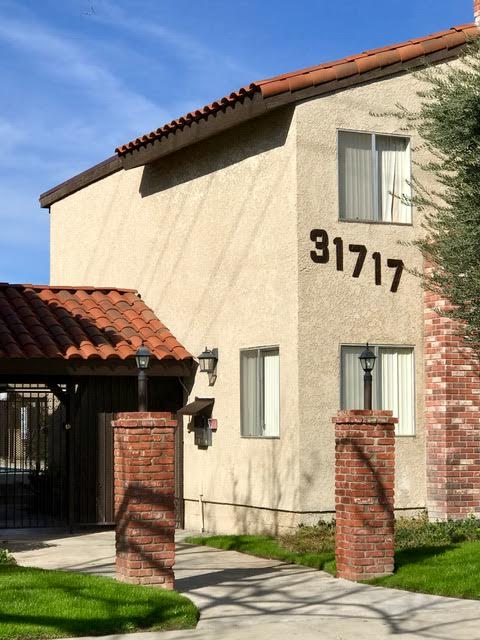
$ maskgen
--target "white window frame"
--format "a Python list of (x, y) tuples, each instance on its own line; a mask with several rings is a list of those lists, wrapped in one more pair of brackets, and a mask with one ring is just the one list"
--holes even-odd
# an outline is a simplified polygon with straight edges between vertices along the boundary
[[(416, 364), (415, 349), (414, 345), (408, 344), (369, 344), (369, 348), (373, 351), (376, 357), (375, 365), (373, 373), (373, 383), (374, 387), (373, 392), (374, 397), (380, 400), (379, 404), (381, 404), (382, 392), (381, 358), (379, 356), (381, 349), (411, 350), (412, 356), (412, 377), (413, 393), (412, 395), (413, 409), (412, 413), (413, 419), (412, 429), (410, 433), (398, 433), (398, 425), (396, 425), (395, 432), (396, 437), (407, 438), (411, 438), (416, 436), (417, 419), (416, 396)], [(339, 383), (340, 391), (340, 406), (343, 410), (345, 404), (342, 365), (343, 367), (342, 350), (345, 347), (352, 347), (361, 350), (365, 348), (365, 344), (352, 343), (342, 343), (340, 346), (339, 356), (340, 366), (340, 379)], [(360, 360), (358, 364), (360, 371), (361, 369)], [(380, 408), (373, 406), (374, 410)], [(374, 399), (372, 404), (376, 403)], [(363, 407), (358, 408), (363, 410)]]
[[(387, 221), (379, 219), (378, 168), (378, 155), (376, 151), (376, 137), (378, 136), (402, 138), (407, 141), (407, 147), (406, 151), (409, 174), (408, 196), (411, 197), (412, 164), (411, 145), (411, 137), (406, 135), (367, 130), (362, 130), (343, 128), (337, 129), (336, 151), (337, 161), (337, 188), (338, 210), (338, 221), (350, 223), (364, 223), (386, 225), (413, 226), (413, 208), (410, 204), (410, 222)], [(373, 191), (373, 204), (372, 219), (365, 219), (361, 218), (355, 219), (342, 217), (340, 207), (341, 198), (340, 189), (340, 143), (339, 139), (342, 132), (349, 133), (365, 134), (371, 136), (372, 146), (372, 169), (373, 181), (371, 186)]]
[[(280, 439), (280, 434), (281, 413), (280, 410), (280, 378), (281, 374), (280, 363), (280, 349), (278, 345), (264, 346), (240, 349), (240, 434), (242, 438), (253, 439)], [(258, 407), (257, 412), (257, 420), (262, 421), (262, 408), (264, 401), (264, 393), (263, 380), (258, 362), (262, 353), (271, 352), (276, 352), (278, 358), (279, 378), (279, 386), (278, 393), (279, 397), (278, 416), (278, 426), (276, 435), (264, 435), (261, 433), (249, 434), (243, 433), (246, 431), (244, 422), (243, 407), (243, 398), (244, 392), (242, 370), (242, 357), (244, 353), (252, 353), (257, 352), (257, 365), (256, 370), (257, 374), (257, 378), (256, 382), (257, 388)]]

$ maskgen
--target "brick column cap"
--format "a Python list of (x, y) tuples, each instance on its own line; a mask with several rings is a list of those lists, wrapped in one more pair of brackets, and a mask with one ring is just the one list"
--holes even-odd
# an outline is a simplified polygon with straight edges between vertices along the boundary
[(389, 410), (340, 410), (332, 419), (333, 424), (397, 424), (399, 419), (393, 416), (393, 412)]
[(169, 412), (123, 412), (117, 414), (112, 422), (112, 427), (132, 428), (136, 428), (140, 427), (147, 428), (177, 427), (177, 420), (173, 414)]

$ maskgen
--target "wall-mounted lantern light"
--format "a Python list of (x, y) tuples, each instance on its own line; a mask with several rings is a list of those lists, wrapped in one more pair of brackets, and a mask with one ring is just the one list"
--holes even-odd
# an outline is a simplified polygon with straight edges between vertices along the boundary
[(138, 409), (140, 412), (144, 412), (148, 410), (148, 391), (146, 370), (148, 369), (150, 363), (151, 353), (148, 347), (142, 346), (136, 351), (136, 363), (139, 371), (138, 374)]
[(200, 371), (208, 374), (209, 380), (209, 384), (211, 387), (215, 383), (216, 377), (216, 371), (218, 359), (218, 348), (209, 349), (205, 346), (205, 350), (198, 356)]
[(361, 354), (359, 358), (364, 374), (364, 409), (368, 410), (372, 410), (372, 372), (374, 368), (376, 359), (375, 354), (371, 351), (367, 341), (366, 347)]

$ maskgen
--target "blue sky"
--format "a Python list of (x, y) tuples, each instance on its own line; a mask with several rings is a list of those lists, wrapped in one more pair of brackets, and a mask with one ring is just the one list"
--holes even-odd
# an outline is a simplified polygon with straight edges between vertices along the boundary
[(0, 281), (46, 283), (49, 279), (49, 213), (38, 206), (38, 194), (113, 154), (116, 146), (252, 81), (380, 46), (427, 34), (472, 20), (472, 0), (315, 0), (200, 0), (194, 1), (172, 0), (0, 0), (0, 55), (2, 60), (0, 130), (3, 149), (0, 158)]

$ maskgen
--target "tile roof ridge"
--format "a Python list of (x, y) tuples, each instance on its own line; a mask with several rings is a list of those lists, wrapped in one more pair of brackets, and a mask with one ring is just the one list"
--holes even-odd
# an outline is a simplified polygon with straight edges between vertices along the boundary
[(256, 81), (251, 83), (260, 87), (269, 83), (318, 70), (332, 67), (356, 60), (361, 57), (373, 55), (383, 52), (397, 49), (422, 42), (438, 39), (455, 32), (463, 32), (467, 30), (476, 28), (476, 24), (473, 22), (456, 26), (424, 36), (413, 38), (393, 44), (366, 50), (356, 54), (352, 54), (330, 61), (287, 72)]

